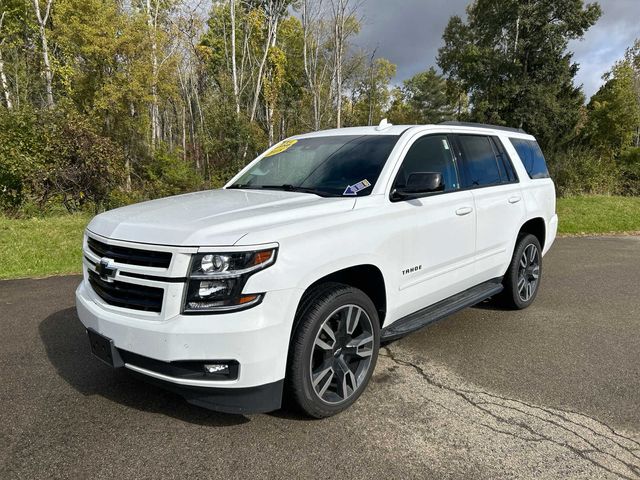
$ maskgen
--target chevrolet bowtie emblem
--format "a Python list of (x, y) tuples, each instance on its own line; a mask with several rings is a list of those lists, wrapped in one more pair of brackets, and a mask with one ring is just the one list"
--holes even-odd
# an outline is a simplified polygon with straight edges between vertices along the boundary
[(96, 271), (102, 280), (110, 283), (114, 281), (117, 270), (114, 266), (114, 260), (109, 258), (104, 257), (95, 265)]

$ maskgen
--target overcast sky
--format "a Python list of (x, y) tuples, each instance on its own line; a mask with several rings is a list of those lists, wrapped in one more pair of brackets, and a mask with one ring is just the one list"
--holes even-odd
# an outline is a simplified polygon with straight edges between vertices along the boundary
[[(465, 18), (465, 8), (470, 0), (362, 0), (363, 28), (354, 43), (369, 50), (378, 46), (377, 55), (388, 59), (397, 65), (397, 73), (396, 82), (400, 82), (416, 73), (436, 65), (435, 60), (438, 48), (442, 46), (442, 34), (449, 18), (456, 14)], [(622, 57), (626, 48), (631, 45), (636, 38), (640, 38), (640, 0), (598, 0), (603, 12), (600, 19), (586, 34), (583, 40), (571, 42), (569, 49), (575, 52), (574, 59), (581, 65), (576, 80), (576, 84), (582, 84), (588, 99), (597, 90), (602, 83), (601, 77), (615, 61)]]

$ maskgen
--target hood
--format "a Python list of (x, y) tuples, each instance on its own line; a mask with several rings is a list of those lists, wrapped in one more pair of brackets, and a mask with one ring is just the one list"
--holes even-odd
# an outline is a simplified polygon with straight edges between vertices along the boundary
[(299, 220), (325, 216), (351, 210), (355, 202), (354, 198), (325, 198), (310, 194), (267, 190), (252, 190), (218, 189), (164, 198), (115, 209), (96, 216), (87, 227), (89, 231), (107, 238), (144, 243), (180, 246), (226, 246), (233, 245), (249, 232), (291, 223)]

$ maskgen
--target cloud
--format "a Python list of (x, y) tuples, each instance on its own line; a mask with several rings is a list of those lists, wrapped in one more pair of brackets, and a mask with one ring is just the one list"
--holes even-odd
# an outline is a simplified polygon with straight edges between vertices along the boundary
[[(423, 70), (436, 65), (437, 49), (442, 46), (442, 34), (450, 17), (455, 14), (464, 17), (468, 0), (364, 0), (360, 9), (364, 18), (362, 30), (355, 41), (356, 45), (369, 50), (377, 47), (377, 55), (388, 59), (397, 65), (396, 82), (400, 82)], [(601, 76), (608, 71), (613, 63), (624, 55), (625, 49), (632, 44), (635, 38), (640, 36), (638, 25), (640, 18), (640, 0), (600, 0), (600, 4), (603, 10), (603, 17), (588, 31), (583, 40), (570, 42), (569, 48), (575, 53), (574, 58), (581, 66), (575, 83), (584, 86), (585, 93), (589, 98), (602, 84)]]

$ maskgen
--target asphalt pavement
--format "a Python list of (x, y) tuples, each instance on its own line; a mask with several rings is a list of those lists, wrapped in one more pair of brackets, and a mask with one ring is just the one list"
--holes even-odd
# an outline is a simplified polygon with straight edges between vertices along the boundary
[(521, 312), (505, 311), (486, 304), (471, 308), (384, 347), (369, 389), (350, 410), (330, 419), (311, 421), (287, 410), (264, 415), (238, 416), (215, 413), (187, 404), (180, 397), (137, 380), (124, 371), (113, 371), (90, 356), (87, 338), (75, 312), (73, 292), (80, 279), (76, 276), (0, 282), (0, 478), (373, 478), (640, 478), (640, 237), (560, 238), (544, 261), (542, 287), (533, 306)]

